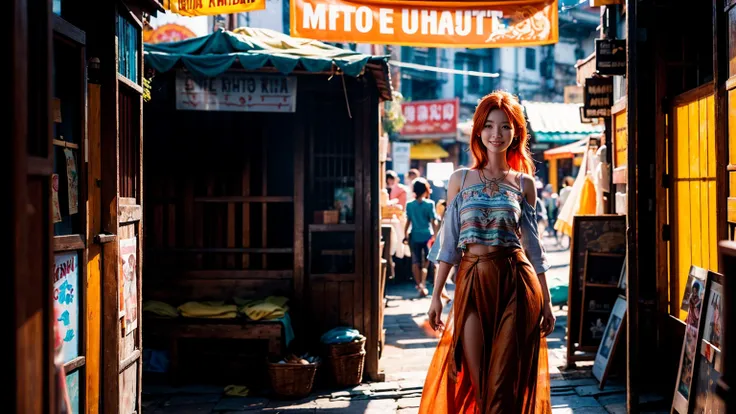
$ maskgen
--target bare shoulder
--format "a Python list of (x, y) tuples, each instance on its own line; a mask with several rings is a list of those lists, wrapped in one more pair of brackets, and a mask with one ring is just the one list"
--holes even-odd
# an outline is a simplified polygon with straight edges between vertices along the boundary
[(460, 191), (460, 187), (462, 182), (462, 175), (468, 170), (465, 168), (460, 168), (452, 173), (450, 177), (447, 189), (448, 196), (448, 200), (454, 199), (455, 195)]
[(527, 174), (523, 173), (518, 173), (521, 186), (521, 190), (524, 196), (528, 202), (533, 206), (536, 201), (536, 191), (535, 182), (534, 178)]

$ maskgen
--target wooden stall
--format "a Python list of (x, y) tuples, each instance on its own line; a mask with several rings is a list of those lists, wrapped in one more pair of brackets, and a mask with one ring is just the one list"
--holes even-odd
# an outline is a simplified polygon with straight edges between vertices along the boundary
[[(290, 348), (315, 351), (321, 334), (336, 326), (352, 326), (368, 337), (365, 373), (372, 379), (379, 379), (378, 344), (383, 323), (378, 318), (382, 295), (380, 280), (378, 195), (378, 103), (391, 97), (386, 59), (343, 50), (311, 40), (295, 39), (280, 33), (257, 29), (238, 29), (234, 32), (220, 31), (204, 37), (168, 45), (152, 45), (146, 49), (147, 74), (152, 77), (152, 100), (145, 105), (147, 142), (144, 181), (146, 204), (144, 210), (145, 280), (144, 299), (160, 300), (175, 306), (188, 301), (251, 299), (274, 295), (287, 296), (295, 338)], [(207, 354), (207, 365), (216, 366), (218, 357), (232, 371), (235, 366), (284, 351), (283, 331), (240, 320), (218, 322), (216, 329), (197, 327), (195, 322), (180, 318), (176, 334), (163, 325), (147, 324), (146, 337), (176, 341), (178, 368), (190, 372), (199, 370), (187, 353)], [(246, 346), (231, 339), (264, 339)], [(207, 53), (213, 62), (202, 64)], [(238, 355), (225, 355), (234, 347)]]

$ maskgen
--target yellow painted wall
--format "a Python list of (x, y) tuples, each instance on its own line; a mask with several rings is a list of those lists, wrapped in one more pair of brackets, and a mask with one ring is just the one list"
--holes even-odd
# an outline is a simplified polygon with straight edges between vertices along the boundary
[[(675, 274), (671, 274), (671, 279), (678, 278), (679, 294), (674, 303), (680, 303), (686, 286), (690, 266), (693, 265), (714, 271), (718, 271), (716, 219), (716, 196), (715, 167), (716, 163), (714, 121), (715, 117), (713, 95), (675, 108), (674, 131), (674, 159), (673, 178), (675, 194), (674, 213), (672, 217), (676, 235), (672, 250), (675, 255)], [(678, 310), (680, 318), (684, 320), (686, 313)]]

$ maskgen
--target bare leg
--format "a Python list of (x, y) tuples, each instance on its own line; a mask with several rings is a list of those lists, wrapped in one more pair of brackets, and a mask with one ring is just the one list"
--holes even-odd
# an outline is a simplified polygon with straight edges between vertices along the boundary
[(417, 289), (422, 297), (427, 295), (425, 294), (426, 289), (423, 282), (423, 273), (421, 268), (421, 264), (413, 264), (412, 266), (413, 274), (416, 286)]
[(462, 344), (465, 361), (470, 373), (471, 379), (476, 396), (477, 403), (480, 404), (481, 398), (480, 382), (479, 377), (481, 366), (483, 343), (481, 324), (478, 314), (475, 312), (469, 312), (463, 328)]

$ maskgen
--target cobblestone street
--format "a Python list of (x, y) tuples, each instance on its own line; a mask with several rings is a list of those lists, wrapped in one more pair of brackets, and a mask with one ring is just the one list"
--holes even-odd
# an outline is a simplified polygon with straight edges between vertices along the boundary
[[(308, 398), (296, 401), (282, 401), (259, 397), (234, 398), (221, 396), (221, 388), (204, 386), (181, 389), (144, 387), (144, 413), (236, 413), (240, 412), (297, 413), (327, 412), (352, 414), (362, 413), (383, 414), (387, 413), (410, 414), (417, 413), (425, 376), (437, 342), (435, 334), (428, 326), (426, 315), (430, 298), (416, 299), (416, 292), (410, 282), (393, 282), (389, 283), (387, 289), (388, 304), (385, 312), (386, 346), (381, 359), (381, 366), (386, 376), (385, 382), (364, 384), (347, 390), (317, 390)], [(599, 390), (598, 383), (590, 372), (591, 363), (579, 363), (577, 369), (565, 371), (565, 341), (566, 309), (556, 308), (557, 322), (555, 331), (548, 339), (552, 393), (553, 414), (586, 414), (625, 413), (625, 386), (614, 378), (608, 381), (604, 390)], [(568, 277), (569, 251), (556, 249), (554, 241), (547, 239), (548, 256), (552, 266), (547, 275), (550, 287), (563, 283)], [(644, 395), (641, 402), (654, 401), (655, 397)], [(452, 296), (454, 285), (450, 284), (448, 290)]]

